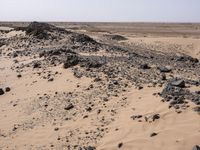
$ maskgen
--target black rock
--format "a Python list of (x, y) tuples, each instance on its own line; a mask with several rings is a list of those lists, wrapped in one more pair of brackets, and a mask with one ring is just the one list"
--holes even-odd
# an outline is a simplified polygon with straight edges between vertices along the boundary
[(44, 56), (45, 54), (45, 52), (40, 52), (39, 55), (40, 58)]
[(140, 68), (143, 69), (149, 69), (151, 68), (147, 65), (149, 64), (144, 64), (140, 65)]
[(91, 107), (87, 107), (86, 110), (87, 111), (89, 112), (93, 110), (92, 109)]
[(14, 52), (12, 56), (14, 57), (12, 58), (16, 58), (18, 56), (17, 52)]
[(58, 131), (59, 129), (57, 126), (55, 129), (54, 127), (54, 131)]
[(177, 96), (173, 97), (172, 101), (169, 103), (172, 105), (179, 104), (183, 104), (184, 102), (184, 98), (185, 100), (184, 96), (175, 97)]
[(48, 82), (50, 82), (54, 81), (54, 78), (50, 78), (49, 80), (48, 78)]
[(144, 117), (141, 115), (134, 115), (130, 117), (134, 120), (137, 119)]
[(113, 84), (116, 85), (120, 84), (119, 83), (117, 80), (113, 80)]
[(162, 74), (161, 79), (162, 80), (166, 80), (167, 79), (165, 74)]
[(5, 93), (3, 89), (1, 87), (0, 89), (0, 95), (3, 95)]
[(159, 68), (160, 72), (163, 73), (167, 73), (171, 72), (171, 69), (170, 69), (166, 67), (162, 67), (164, 66), (160, 67)]
[(142, 90), (143, 88), (144, 87), (140, 86), (139, 85), (138, 90)]
[(18, 129), (15, 125), (12, 130), (12, 131), (16, 131)]
[(7, 92), (9, 92), (11, 90), (10, 87), (6, 87), (5, 90)]
[(34, 62), (33, 67), (34, 68), (41, 68), (41, 63), (37, 62)]
[(192, 150), (200, 150), (200, 146), (196, 145), (197, 146), (194, 146)]
[(91, 146), (87, 146), (89, 147), (84, 147), (84, 150), (96, 150), (96, 148)]
[(18, 74), (17, 77), (20, 78), (23, 76), (20, 74)]
[(108, 101), (110, 100), (106, 97), (103, 97), (103, 101), (107, 102)]
[(71, 103), (64, 108), (65, 110), (69, 110), (74, 108), (74, 105)]
[(118, 148), (121, 148), (123, 145), (123, 143), (119, 143), (118, 146)]
[(179, 56), (176, 60), (176, 61), (187, 62), (188, 61), (193, 63), (197, 63), (200, 61), (196, 58), (194, 58), (190, 56)]
[(185, 95), (188, 95), (189, 93), (189, 91), (179, 87), (173, 86), (172, 87), (171, 83), (168, 83), (163, 90), (161, 94), (162, 97), (166, 98), (170, 98), (169, 100), (173, 99), (171, 98), (173, 97), (177, 96), (177, 97)]
[(158, 119), (160, 119), (160, 115), (159, 114), (155, 114), (154, 116), (153, 114), (152, 120), (154, 121)]
[(97, 77), (94, 79), (94, 82), (98, 82), (102, 80), (101, 78)]
[(153, 137), (157, 135), (158, 134), (154, 132), (150, 134), (150, 137)]
[(181, 87), (179, 88), (184, 88), (185, 86), (185, 81), (181, 79), (176, 80), (176, 79), (170, 83), (172, 86)]

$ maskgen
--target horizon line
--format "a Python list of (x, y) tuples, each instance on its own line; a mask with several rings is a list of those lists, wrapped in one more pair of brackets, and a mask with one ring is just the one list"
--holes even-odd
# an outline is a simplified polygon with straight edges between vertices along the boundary
[(45, 20), (25, 20), (27, 21), (23, 20), (11, 21), (12, 20), (6, 21), (1, 21), (0, 19), (0, 23), (5, 23), (14, 22), (18, 23), (23, 22), (27, 23), (30, 22), (43, 22), (58, 23), (173, 23), (171, 24), (175, 23), (174, 24), (178, 23), (185, 24), (199, 24), (200, 22), (196, 22), (190, 21), (192, 22), (188, 21), (189, 22), (183, 21), (176, 21), (178, 22), (174, 21), (64, 21), (48, 20), (49, 21)]

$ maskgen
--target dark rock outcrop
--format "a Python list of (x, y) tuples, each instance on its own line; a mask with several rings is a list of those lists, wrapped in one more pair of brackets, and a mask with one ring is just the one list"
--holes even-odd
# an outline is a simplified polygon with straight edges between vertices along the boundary
[(94, 44), (98, 44), (94, 39), (84, 34), (74, 34), (71, 39), (73, 43), (81, 43), (83, 45)]
[(56, 27), (47, 23), (35, 22), (30, 23), (27, 27), (19, 27), (15, 29), (17, 30), (21, 30), (25, 31), (27, 35), (31, 35), (37, 38), (38, 39), (48, 39), (50, 38), (50, 34), (48, 33), (56, 31), (55, 32), (65, 33), (69, 33), (71, 32), (67, 31), (64, 29)]

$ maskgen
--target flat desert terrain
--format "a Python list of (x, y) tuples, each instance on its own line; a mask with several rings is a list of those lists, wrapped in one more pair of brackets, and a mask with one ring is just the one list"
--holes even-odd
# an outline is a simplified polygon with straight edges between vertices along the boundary
[(78, 23), (52, 22), (46, 23), (32, 22), (0, 22), (0, 150), (126, 150), (200, 150), (200, 32), (200, 24), (186, 23)]

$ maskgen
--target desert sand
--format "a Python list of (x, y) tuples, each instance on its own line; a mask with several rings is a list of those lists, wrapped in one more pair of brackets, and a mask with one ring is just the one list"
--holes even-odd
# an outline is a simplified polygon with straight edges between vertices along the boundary
[(0, 29), (0, 150), (47, 150), (51, 149), (60, 150), (115, 150), (119, 149), (126, 150), (200, 150), (200, 63), (200, 24), (190, 24), (118, 23), (39, 23), (2, 23)]

